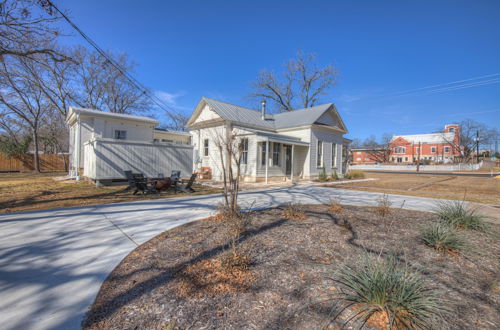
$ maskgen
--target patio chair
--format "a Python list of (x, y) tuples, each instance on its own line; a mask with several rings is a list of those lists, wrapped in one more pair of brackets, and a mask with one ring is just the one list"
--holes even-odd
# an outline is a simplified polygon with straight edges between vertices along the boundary
[(181, 173), (181, 171), (179, 170), (173, 170), (171, 173), (170, 180), (171, 178), (172, 182), (174, 182), (179, 181)]
[(193, 173), (190, 178), (185, 185), (176, 185), (176, 189), (181, 191), (185, 193), (192, 193), (196, 191), (192, 188), (192, 187), (197, 175), (197, 173)]

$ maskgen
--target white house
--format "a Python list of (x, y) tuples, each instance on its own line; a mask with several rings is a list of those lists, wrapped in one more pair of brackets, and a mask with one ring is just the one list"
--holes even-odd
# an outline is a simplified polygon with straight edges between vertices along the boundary
[(254, 110), (203, 97), (195, 109), (186, 126), (191, 134), (195, 155), (195, 170), (209, 167), (215, 180), (222, 179), (221, 158), (217, 146), (218, 136), (237, 136), (242, 146), (241, 167), (243, 179), (249, 182), (316, 178), (323, 170), (329, 175), (335, 171), (341, 176), (345, 168), (346, 150), (349, 140), (342, 138), (348, 132), (338, 112), (333, 104), (326, 104), (289, 112), (267, 115), (264, 101), (261, 111)]
[(69, 131), (70, 174), (77, 177), (81, 175), (95, 181), (103, 182), (124, 177), (123, 170), (129, 170), (142, 173), (149, 177), (155, 177), (160, 174), (169, 175), (171, 170), (179, 170), (186, 175), (192, 174), (192, 147), (190, 143), (190, 134), (186, 132), (176, 132), (155, 128), (159, 123), (158, 121), (147, 117), (112, 113), (90, 109), (70, 107), (66, 121)]

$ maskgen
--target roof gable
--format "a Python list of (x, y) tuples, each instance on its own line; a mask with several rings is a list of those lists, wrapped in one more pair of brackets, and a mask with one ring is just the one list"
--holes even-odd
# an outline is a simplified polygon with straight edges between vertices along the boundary
[(266, 114), (266, 119), (262, 120), (260, 111), (255, 110), (203, 97), (198, 104), (186, 126), (189, 127), (195, 124), (204, 107), (207, 106), (223, 119), (243, 126), (274, 130), (312, 125), (320, 120), (320, 124), (339, 128), (347, 132), (344, 124), (333, 104), (327, 104), (276, 114)]

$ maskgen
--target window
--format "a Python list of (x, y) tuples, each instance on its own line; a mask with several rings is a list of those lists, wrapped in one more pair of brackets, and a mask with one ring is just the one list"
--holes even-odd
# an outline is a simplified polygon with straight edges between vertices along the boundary
[(431, 153), (436, 153), (436, 148), (437, 147), (433, 146), (431, 148)]
[(323, 167), (323, 142), (318, 140), (317, 143), (317, 167)]
[(455, 128), (454, 127), (450, 127), (452, 128), (449, 128), (449, 132), (455, 132)]
[(266, 152), (267, 144), (266, 142), (262, 142), (261, 153), (261, 165), (264, 166), (266, 165)]
[(165, 142), (172, 143), (173, 141), (174, 140), (162, 139), (161, 138), (161, 142)]
[(209, 156), (209, 141), (208, 139), (204, 139), (204, 156), (207, 157)]
[(159, 140), (155, 138), (154, 140), (153, 138), (153, 142), (159, 142)]
[(361, 158), (359, 157), (355, 159), (358, 161), (361, 161)]
[(240, 142), (241, 160), (241, 164), (247, 164), (248, 160), (248, 138), (242, 138)]
[(406, 148), (404, 147), (395, 147), (394, 149), (394, 153), (397, 154), (402, 154), (406, 153)]
[(408, 161), (408, 157), (405, 157), (405, 161), (407, 162)]
[(445, 146), (444, 148), (444, 152), (447, 153), (451, 152), (450, 151), (450, 147), (449, 146)]
[[(331, 152), (332, 154), (331, 165), (332, 167), (336, 167), (337, 165), (337, 161), (336, 152), (337, 148), (335, 143), (332, 143), (332, 148)], [(360, 152), (357, 153), (360, 154)]]
[(280, 166), (280, 158), (281, 144), (274, 142), (273, 144), (272, 163), (273, 166)]
[(415, 154), (419, 154), (420, 152), (420, 147), (415, 147)]
[(127, 132), (128, 131), (122, 130), (115, 130), (114, 133), (114, 138), (120, 140), (126, 140)]

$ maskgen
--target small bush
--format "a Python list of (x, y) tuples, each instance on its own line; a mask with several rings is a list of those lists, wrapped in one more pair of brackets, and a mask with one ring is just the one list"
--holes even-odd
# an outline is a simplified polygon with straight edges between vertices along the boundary
[(336, 170), (334, 170), (331, 176), (332, 179), (335, 180), (339, 180), (339, 178), (338, 174)]
[(484, 219), (487, 217), (477, 214), (477, 209), (472, 208), (467, 206), (465, 202), (461, 201), (444, 201), (437, 204), (434, 211), (437, 215), (439, 220), (446, 224), (459, 229), (466, 229), (481, 230), (481, 231), (485, 229), (485, 224)]
[(428, 287), (421, 275), (413, 271), (409, 265), (399, 265), (394, 258), (386, 259), (377, 259), (366, 257), (356, 266), (344, 265), (334, 277), (334, 281), (340, 283), (340, 292), (336, 298), (352, 309), (354, 316), (346, 322), (356, 319), (363, 321), (363, 325), (372, 318), (384, 322), (388, 328), (434, 328), (437, 320), (441, 319), (441, 312), (446, 310), (439, 298), (439, 292)]
[(343, 207), (341, 204), (340, 198), (336, 197), (331, 197), (327, 205), (328, 205), (328, 209), (331, 213), (336, 214), (342, 213), (343, 211)]
[(357, 170), (351, 170), (346, 173), (345, 178), (350, 179), (360, 179), (365, 178), (365, 173), (361, 171)]
[(320, 181), (328, 181), (328, 176), (327, 176), (325, 168), (323, 168), (322, 172), (319, 174), (318, 179)]
[(300, 204), (294, 203), (288, 203), (284, 205), (284, 210), (283, 214), (285, 218), (291, 219), (302, 220), (306, 218), (305, 212), (301, 208)]
[(387, 194), (383, 194), (377, 201), (377, 205), (375, 208), (375, 212), (383, 217), (391, 213), (391, 207), (392, 203), (389, 199), (389, 197)]
[(444, 224), (439, 222), (435, 222), (421, 229), (421, 237), (424, 243), (429, 246), (441, 252), (450, 252), (462, 250), (465, 247), (463, 238), (459, 235), (450, 227)]

